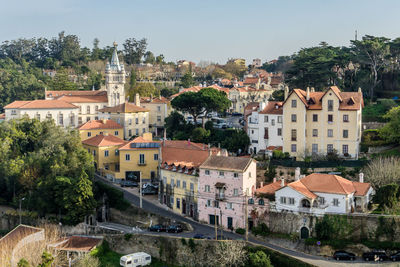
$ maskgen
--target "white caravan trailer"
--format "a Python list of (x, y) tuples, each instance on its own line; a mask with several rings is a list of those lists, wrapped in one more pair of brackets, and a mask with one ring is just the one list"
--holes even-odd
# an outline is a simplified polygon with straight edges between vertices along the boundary
[(120, 259), (120, 266), (129, 267), (135, 267), (146, 266), (150, 264), (151, 264), (151, 255), (148, 254), (143, 252), (137, 252), (139, 253), (135, 253), (123, 256)]

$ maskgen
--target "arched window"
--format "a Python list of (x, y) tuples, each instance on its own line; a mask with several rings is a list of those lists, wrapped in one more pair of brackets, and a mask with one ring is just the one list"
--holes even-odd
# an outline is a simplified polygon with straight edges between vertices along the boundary
[(310, 206), (310, 201), (306, 199), (303, 199), (301, 202), (301, 206), (305, 208), (310, 208), (311, 204)]
[(251, 198), (248, 200), (248, 204), (254, 204), (254, 200), (255, 199)]
[(264, 204), (264, 199), (259, 199), (258, 204), (260, 205), (264, 205), (265, 203)]

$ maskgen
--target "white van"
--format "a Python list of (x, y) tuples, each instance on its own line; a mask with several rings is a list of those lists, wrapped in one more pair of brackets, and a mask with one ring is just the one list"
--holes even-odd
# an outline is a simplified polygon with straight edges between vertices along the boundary
[(120, 266), (129, 267), (133, 267), (146, 266), (150, 264), (151, 264), (151, 255), (148, 254), (143, 252), (137, 252), (139, 253), (135, 253), (123, 256), (120, 259)]

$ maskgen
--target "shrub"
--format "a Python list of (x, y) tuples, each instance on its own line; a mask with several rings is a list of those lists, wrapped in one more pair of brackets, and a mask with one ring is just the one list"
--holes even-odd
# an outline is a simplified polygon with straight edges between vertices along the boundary
[(187, 244), (187, 243), (185, 238), (181, 238), (181, 241), (182, 245), (186, 246)]
[(110, 207), (112, 207), (122, 211), (128, 209), (126, 208), (130, 207), (130, 203), (124, 198), (124, 196), (123, 192), (102, 182), (98, 181), (96, 181), (94, 191), (96, 199), (100, 200), (103, 196), (105, 193), (107, 197), (109, 202)]
[(193, 238), (190, 238), (188, 244), (188, 245), (193, 253), (194, 252), (195, 252), (196, 245)]
[(252, 233), (257, 236), (258, 235), (260, 235), (264, 237), (267, 236), (270, 232), (270, 231), (268, 227), (265, 223), (260, 223), (262, 224), (259, 224), (255, 227), (252, 228)]
[(242, 235), (245, 234), (245, 229), (241, 228), (237, 228), (235, 232)]
[(132, 237), (133, 235), (130, 233), (128, 233), (124, 235), (124, 237), (125, 241), (129, 241)]

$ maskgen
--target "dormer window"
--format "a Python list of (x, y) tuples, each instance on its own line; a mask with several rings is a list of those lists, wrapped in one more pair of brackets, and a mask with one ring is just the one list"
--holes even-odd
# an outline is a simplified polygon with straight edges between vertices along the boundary
[(352, 97), (348, 100), (347, 104), (350, 105), (354, 105), (355, 103), (354, 98)]
[(187, 168), (185, 168), (185, 172), (183, 173), (188, 174), (189, 169)]
[(174, 164), (172, 171), (176, 171), (176, 166)]
[(196, 175), (197, 173), (196, 169), (194, 169), (192, 173), (192, 175)]

